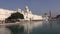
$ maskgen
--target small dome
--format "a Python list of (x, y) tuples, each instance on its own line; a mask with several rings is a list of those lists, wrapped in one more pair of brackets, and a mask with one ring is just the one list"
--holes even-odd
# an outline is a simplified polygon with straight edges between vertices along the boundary
[(24, 11), (26, 14), (28, 12), (29, 14), (29, 9), (27, 5), (26, 4)]

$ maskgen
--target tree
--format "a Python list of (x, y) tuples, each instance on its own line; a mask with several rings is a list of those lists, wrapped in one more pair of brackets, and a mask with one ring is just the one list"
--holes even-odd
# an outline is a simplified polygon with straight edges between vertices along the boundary
[(60, 15), (57, 15), (56, 18), (60, 18)]
[(18, 12), (14, 13), (12, 13), (10, 17), (9, 15), (9, 17), (5, 19), (5, 22), (14, 22), (18, 19), (24, 19), (24, 15)]
[[(11, 16), (10, 15), (7, 19), (6, 17), (5, 23), (15, 23), (17, 19), (24, 19), (24, 18), (23, 14), (22, 14), (18, 12), (14, 13), (12, 13)], [(10, 28), (11, 34), (19, 34), (23, 33), (24, 29), (24, 27), (19, 25), (13, 25), (11, 26), (6, 26), (9, 30)]]
[(12, 13), (10, 17), (7, 18), (9, 19), (24, 19), (24, 18), (23, 14), (22, 14), (18, 12), (14, 13)]

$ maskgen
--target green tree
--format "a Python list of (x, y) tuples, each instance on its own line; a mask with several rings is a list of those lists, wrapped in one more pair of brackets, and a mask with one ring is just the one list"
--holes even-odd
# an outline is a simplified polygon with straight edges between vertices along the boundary
[[(5, 23), (15, 23), (17, 21), (13, 21), (19, 19), (24, 19), (24, 18), (23, 14), (22, 14), (18, 12), (15, 13), (12, 13), (11, 16), (10, 15), (7, 19), (6, 17)], [(10, 26), (5, 26), (11, 30), (11, 34), (19, 34), (23, 33), (24, 29), (24, 27), (19, 25), (14, 25)], [(6, 20), (7, 20), (7, 21), (6, 22)], [(10, 22), (7, 22), (8, 21)]]
[(14, 13), (12, 13), (11, 16), (10, 16), (6, 19), (24, 19), (24, 18), (23, 14), (22, 14), (18, 12)]
[(14, 22), (18, 19), (24, 19), (24, 15), (18, 12), (14, 13), (12, 13), (10, 17), (9, 15), (9, 17), (5, 19), (5, 22), (9, 21), (10, 22)]

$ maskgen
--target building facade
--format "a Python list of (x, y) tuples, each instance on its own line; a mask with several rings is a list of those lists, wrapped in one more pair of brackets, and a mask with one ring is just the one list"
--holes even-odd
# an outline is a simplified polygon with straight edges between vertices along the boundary
[(0, 20), (4, 20), (10, 16), (12, 12), (13, 13), (14, 13), (18, 11), (19, 12), (24, 15), (24, 20), (42, 20), (44, 18), (42, 16), (34, 15), (29, 9), (27, 5), (24, 10), (19, 9), (15, 11), (11, 10), (4, 9), (0, 9)]

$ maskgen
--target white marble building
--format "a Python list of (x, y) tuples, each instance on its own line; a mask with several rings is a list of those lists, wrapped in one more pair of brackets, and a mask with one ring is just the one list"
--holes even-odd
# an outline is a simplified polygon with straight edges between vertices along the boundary
[(34, 15), (29, 9), (27, 5), (24, 10), (19, 9), (15, 11), (11, 10), (3, 9), (0, 8), (0, 20), (4, 20), (12, 14), (10, 13), (14, 13), (18, 11), (19, 12), (23, 14), (24, 15), (24, 19), (27, 20), (31, 20), (29, 19), (34, 20), (42, 20), (44, 18), (42, 16)]

